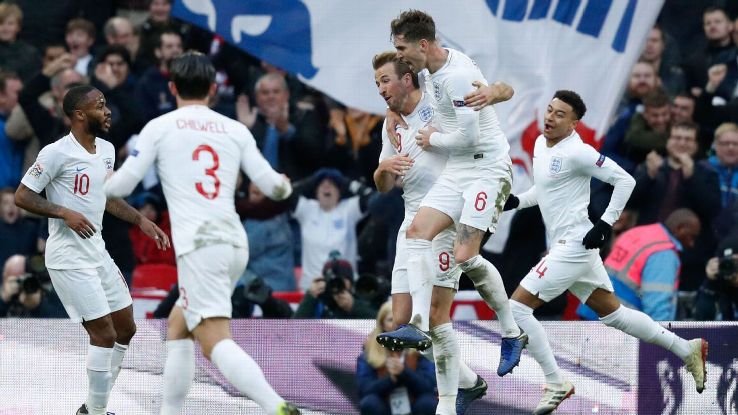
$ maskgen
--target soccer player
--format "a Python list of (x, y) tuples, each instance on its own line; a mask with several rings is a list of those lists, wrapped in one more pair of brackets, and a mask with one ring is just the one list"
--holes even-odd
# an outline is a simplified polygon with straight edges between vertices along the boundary
[(259, 405), (269, 414), (298, 414), (298, 409), (283, 400), (268, 383), (256, 362), (233, 341), (230, 330), (231, 298), (235, 283), (242, 274), (248, 262), (248, 247), (246, 235), (235, 209), (234, 199), (237, 177), (241, 168), (265, 195), (278, 201), (289, 196), (292, 190), (289, 180), (274, 171), (258, 150), (252, 135), (244, 125), (212, 111), (207, 105), (216, 88), (214, 67), (205, 55), (189, 51), (171, 62), (169, 87), (177, 102), (178, 109), (150, 121), (141, 132), (135, 149), (123, 165), (105, 184), (105, 194), (119, 196), (128, 195), (155, 162), (171, 214), (173, 241), (177, 254), (178, 279), (180, 295), (169, 317), (167, 336), (167, 356), (164, 372), (164, 391), (161, 415), (179, 414), (195, 374), (194, 338), (200, 345), (204, 356), (212, 362), (232, 385)]
[[(474, 90), (473, 81), (486, 81), (474, 61), (458, 51), (441, 47), (435, 38), (435, 25), (432, 17), (420, 11), (410, 9), (391, 22), (391, 33), (398, 56), (405, 60), (424, 78), (426, 93), (430, 96), (436, 118), (442, 132), (430, 126), (420, 130), (415, 140), (426, 152), (434, 148), (448, 150), (449, 157), (443, 172), (424, 198), (416, 215), (407, 230), (408, 274), (429, 275), (433, 261), (431, 240), (443, 230), (456, 223), (457, 227), (454, 255), (460, 269), (468, 275), (487, 304), (496, 311), (503, 331), (502, 349), (498, 375), (509, 373), (518, 363), (527, 338), (514, 322), (500, 273), (492, 264), (479, 255), (480, 245), (486, 231), (494, 232), (498, 218), (511, 187), (512, 170), (508, 144), (493, 108), (487, 106), (478, 112), (465, 104), (464, 96)], [(432, 294), (430, 324), (436, 364), (442, 367), (443, 376), (438, 378), (439, 398), (438, 414), (453, 414), (459, 371), (459, 348), (450, 320), (450, 309), (455, 294), (456, 282), (444, 280), (444, 287), (437, 282)], [(405, 325), (398, 330), (380, 335), (405, 346), (414, 347), (425, 335), (414, 325)], [(510, 88), (506, 99), (513, 94)]]
[[(695, 379), (697, 392), (704, 390), (705, 364), (708, 346), (704, 339), (684, 340), (655, 322), (644, 313), (622, 306), (613, 292), (613, 287), (598, 252), (609, 236), (612, 225), (619, 217), (635, 185), (635, 180), (614, 162), (583, 142), (574, 129), (587, 110), (579, 95), (572, 91), (561, 90), (556, 92), (546, 111), (544, 132), (535, 141), (533, 164), (534, 186), (518, 196), (510, 195), (504, 210), (528, 208), (537, 204), (541, 211), (551, 246), (547, 255), (525, 276), (512, 296), (511, 305), (516, 322), (529, 336), (528, 349), (543, 369), (547, 386), (534, 414), (547, 414), (555, 410), (563, 400), (574, 394), (575, 387), (564, 378), (556, 363), (542, 326), (532, 314), (535, 309), (563, 293), (567, 289), (596, 312), (603, 323), (647, 342), (659, 345), (675, 353), (685, 361), (687, 369)], [(614, 186), (614, 191), (606, 211), (594, 226), (589, 222), (587, 209), (590, 199), (590, 177), (595, 177)], [(693, 227), (691, 238), (695, 238), (698, 227)]]
[[(110, 391), (120, 371), (123, 357), (136, 330), (132, 309), (132, 299), (122, 274), (106, 250), (101, 234), (103, 215), (105, 211), (127, 222), (138, 225), (145, 234), (155, 240), (161, 250), (169, 247), (168, 237), (158, 227), (121, 199), (106, 198), (102, 188), (106, 177), (112, 173), (115, 159), (115, 149), (111, 143), (98, 137), (108, 132), (111, 124), (111, 113), (101, 92), (93, 87), (85, 85), (69, 89), (63, 100), (63, 111), (71, 122), (71, 133), (46, 146), (40, 151), (36, 161), (24, 176), (16, 192), (15, 199), (18, 206), (31, 212), (50, 218), (45, 260), (52, 283), (72, 321), (81, 322), (90, 338), (87, 355), (88, 397), (76, 414), (105, 414)], [(45, 188), (46, 199), (39, 195)]]
[[(417, 76), (410, 66), (393, 52), (385, 52), (375, 56), (372, 63), (375, 71), (375, 80), (380, 94), (392, 111), (401, 115), (407, 126), (396, 130), (397, 140), (392, 143), (389, 134), (383, 128), (383, 141), (378, 166), (374, 174), (375, 183), (379, 192), (387, 192), (394, 188), (398, 179), (402, 181), (403, 197), (405, 204), (405, 218), (398, 232), (396, 254), (392, 276), (392, 304), (393, 320), (398, 324), (406, 324), (410, 322), (413, 310), (423, 310), (422, 315), (429, 316), (432, 288), (436, 280), (452, 280), (458, 283), (461, 272), (455, 265), (453, 254), (453, 245), (456, 233), (453, 224), (443, 230), (432, 240), (433, 258), (437, 259), (430, 270), (433, 276), (413, 274), (411, 279), (407, 270), (406, 231), (417, 211), (421, 201), (445, 166), (447, 157), (446, 153), (425, 151), (416, 144), (415, 137), (417, 132), (431, 122), (434, 113), (429, 96), (419, 89)], [(471, 402), (485, 395), (487, 388), (486, 382), (460, 361), (459, 385), (456, 406), (456, 414), (463, 414)], [(425, 349), (420, 352), (433, 362), (433, 351), (429, 341), (420, 345)], [(422, 330), (428, 331), (427, 320), (414, 322)], [(389, 349), (393, 344), (385, 344)], [(414, 279), (422, 276), (422, 280)]]

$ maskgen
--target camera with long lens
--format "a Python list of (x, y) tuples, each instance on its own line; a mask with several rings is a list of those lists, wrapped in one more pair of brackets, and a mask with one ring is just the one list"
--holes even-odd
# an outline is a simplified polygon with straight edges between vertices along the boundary
[(723, 256), (719, 258), (718, 269), (716, 276), (718, 280), (731, 282), (738, 278), (738, 259), (734, 258), (732, 249), (726, 249)]
[(20, 286), (20, 291), (27, 294), (32, 294), (37, 292), (42, 289), (42, 285), (41, 281), (38, 276), (31, 273), (27, 273), (19, 277), (17, 281)]
[(337, 307), (333, 295), (347, 290), (345, 281), (346, 277), (344, 275), (346, 272), (342, 263), (340, 252), (333, 250), (329, 255), (329, 260), (324, 266), (322, 276), (326, 284), (324, 292), (320, 294), (319, 298), (321, 302), (329, 308), (334, 309)]
[(42, 255), (34, 255), (26, 259), (26, 273), (18, 277), (17, 281), (20, 287), (20, 292), (31, 294), (35, 293), (44, 289), (44, 284), (51, 282), (45, 265), (44, 258)]

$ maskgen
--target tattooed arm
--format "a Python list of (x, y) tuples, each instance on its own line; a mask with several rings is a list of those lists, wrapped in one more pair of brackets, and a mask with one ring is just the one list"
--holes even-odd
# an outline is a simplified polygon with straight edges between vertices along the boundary
[(25, 185), (21, 183), (18, 188), (15, 194), (15, 202), (17, 206), (33, 213), (47, 217), (63, 219), (68, 227), (78, 234), (81, 237), (85, 239), (91, 237), (96, 231), (91, 222), (89, 222), (85, 216), (77, 212), (56, 204), (50, 202)]
[(158, 248), (165, 251), (171, 245), (168, 236), (156, 225), (145, 217), (137, 210), (132, 207), (122, 199), (118, 198), (107, 198), (105, 211), (120, 219), (138, 226), (146, 235), (155, 240)]

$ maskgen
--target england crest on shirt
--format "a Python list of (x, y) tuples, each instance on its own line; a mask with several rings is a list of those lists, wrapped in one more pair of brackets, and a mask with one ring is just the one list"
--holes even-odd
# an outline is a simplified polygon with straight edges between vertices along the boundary
[(426, 123), (432, 119), (434, 112), (432, 107), (428, 105), (424, 105), (426, 106), (421, 107), (418, 112), (419, 117), (422, 122)]
[(555, 174), (560, 172), (561, 171), (562, 163), (562, 158), (560, 157), (552, 157), (550, 161), (549, 168), (549, 173), (551, 174)]
[(106, 169), (106, 170), (110, 171), (113, 170), (113, 163), (112, 158), (105, 158), (103, 159)]

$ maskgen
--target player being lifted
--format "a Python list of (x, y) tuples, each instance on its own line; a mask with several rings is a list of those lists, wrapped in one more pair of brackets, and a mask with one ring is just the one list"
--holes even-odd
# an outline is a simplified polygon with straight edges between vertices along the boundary
[[(587, 110), (579, 95), (572, 91), (562, 90), (556, 92), (546, 111), (544, 132), (535, 141), (533, 164), (534, 186), (517, 197), (511, 194), (505, 205), (505, 210), (539, 206), (551, 246), (547, 255), (525, 276), (512, 296), (511, 305), (516, 322), (529, 336), (528, 350), (543, 369), (547, 385), (534, 414), (547, 414), (555, 410), (562, 401), (574, 393), (574, 386), (564, 378), (555, 360), (542, 325), (533, 316), (533, 310), (568, 290), (593, 309), (603, 323), (647, 342), (659, 345), (675, 353), (685, 361), (687, 369), (695, 379), (697, 391), (701, 393), (704, 388), (705, 364), (708, 346), (704, 339), (684, 340), (655, 322), (644, 313), (622, 306), (613, 292), (613, 286), (598, 253), (610, 234), (612, 224), (618, 219), (635, 185), (634, 179), (618, 165), (583, 142), (575, 131), (575, 127)], [(614, 191), (606, 211), (593, 227), (588, 218), (588, 207), (590, 200), (590, 180), (593, 176), (614, 186)]]
[[(470, 58), (458, 51), (441, 47), (435, 38), (435, 25), (432, 17), (420, 11), (410, 9), (391, 22), (391, 34), (399, 57), (406, 61), (423, 77), (426, 92), (430, 97), (440, 131), (431, 126), (421, 129), (416, 137), (417, 145), (426, 151), (436, 148), (448, 151), (449, 157), (446, 166), (421, 203), (418, 211), (407, 230), (408, 274), (410, 279), (422, 280), (422, 275), (431, 275), (434, 262), (431, 241), (442, 231), (455, 223), (457, 227), (454, 255), (460, 269), (468, 275), (485, 301), (497, 313), (503, 332), (501, 356), (498, 372), (500, 376), (510, 372), (518, 363), (527, 338), (514, 322), (500, 273), (492, 264), (479, 255), (480, 245), (486, 231), (494, 232), (498, 218), (511, 187), (512, 170), (508, 144), (493, 108), (487, 107), (478, 112), (466, 105), (464, 96), (474, 90), (473, 82), (486, 80), (477, 66)], [(430, 316), (430, 334), (433, 341), (436, 365), (441, 367), (438, 378), (439, 399), (438, 414), (453, 414), (459, 371), (459, 348), (450, 320), (450, 311), (458, 281), (438, 279), (433, 288)], [(427, 337), (423, 332), (427, 318), (418, 310), (413, 310), (413, 324), (402, 326), (398, 330), (380, 335), (382, 343), (412, 347), (422, 346)]]
[[(454, 265), (453, 246), (456, 232), (453, 224), (442, 231), (432, 240), (434, 262), (431, 275), (413, 274), (415, 278), (422, 276), (422, 281), (411, 278), (407, 271), (406, 231), (416, 213), (423, 198), (445, 166), (447, 155), (443, 152), (425, 151), (416, 144), (415, 137), (417, 132), (431, 122), (434, 113), (429, 96), (419, 89), (417, 76), (409, 65), (398, 57), (395, 52), (385, 52), (375, 56), (372, 62), (375, 73), (375, 80), (380, 94), (390, 109), (401, 116), (408, 128), (398, 127), (396, 141), (392, 140), (384, 128), (382, 148), (377, 169), (374, 174), (375, 183), (379, 192), (387, 192), (394, 188), (397, 180), (402, 180), (403, 196), (405, 204), (405, 218), (398, 232), (396, 253), (392, 277), (392, 308), (394, 321), (399, 324), (409, 324), (413, 310), (426, 310), (424, 315), (429, 315), (432, 289), (436, 279), (458, 281), (461, 271)], [(483, 379), (468, 368), (464, 363), (460, 361), (459, 385), (456, 406), (456, 414), (463, 414), (472, 401), (480, 398), (486, 393), (487, 385)], [(433, 362), (433, 347), (422, 350), (423, 355)]]
[[(161, 250), (169, 247), (168, 237), (158, 227), (121, 199), (106, 198), (103, 188), (106, 177), (112, 173), (115, 160), (115, 149), (111, 143), (98, 137), (107, 133), (110, 127), (111, 113), (101, 92), (93, 87), (85, 85), (71, 88), (63, 98), (63, 111), (71, 122), (71, 133), (41, 149), (33, 166), (28, 170), (16, 192), (16, 204), (23, 209), (50, 218), (45, 261), (52, 283), (72, 321), (81, 322), (90, 338), (87, 355), (88, 395), (84, 404), (78, 409), (77, 414), (105, 415), (110, 391), (120, 371), (123, 357), (136, 330), (132, 309), (132, 299), (122, 274), (106, 250), (101, 234), (103, 214), (107, 212), (130, 223), (138, 225), (144, 233), (154, 239)], [(46, 189), (46, 199), (38, 194)]]
[(287, 178), (275, 172), (257, 149), (253, 136), (244, 125), (212, 111), (207, 105), (216, 88), (214, 67), (205, 55), (189, 51), (171, 62), (169, 89), (176, 98), (178, 109), (150, 121), (141, 132), (135, 149), (119, 170), (106, 182), (105, 191), (107, 195), (124, 196), (131, 192), (152, 164), (156, 165), (171, 214), (173, 241), (176, 251), (180, 295), (169, 317), (167, 335), (167, 358), (164, 370), (164, 392), (161, 415), (179, 414), (195, 374), (194, 340), (198, 341), (204, 354), (233, 386), (258, 404), (269, 414), (298, 414), (298, 410), (279, 396), (268, 383), (257, 363), (232, 340), (230, 329), (231, 297), (235, 283), (242, 274), (248, 262), (248, 247), (246, 235), (235, 209), (234, 201), (237, 177), (241, 168), (264, 194), (277, 201), (289, 196), (292, 189)]

